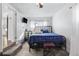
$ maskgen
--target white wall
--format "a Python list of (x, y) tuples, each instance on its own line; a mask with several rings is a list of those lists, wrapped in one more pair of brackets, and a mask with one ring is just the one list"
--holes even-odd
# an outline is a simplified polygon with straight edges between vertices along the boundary
[(48, 26), (52, 26), (52, 17), (51, 16), (49, 17), (27, 17), (28, 21), (26, 25), (27, 30), (28, 30), (32, 29), (30, 27), (30, 22), (33, 21), (37, 21), (38, 22), (43, 21), (47, 21)]
[(0, 2), (0, 52), (2, 52), (2, 4)]
[(23, 39), (24, 32), (26, 28), (26, 24), (24, 23), (22, 23), (22, 18), (23, 16), (19, 13), (17, 13), (17, 41), (22, 41)]
[(77, 19), (77, 46), (76, 44), (77, 50), (76, 49), (77, 52), (78, 57), (79, 55), (79, 46), (78, 48), (79, 42), (79, 3), (77, 6), (77, 17), (76, 15)]
[(62, 9), (56, 13), (53, 17), (53, 24), (54, 30), (55, 32), (63, 35), (66, 36), (67, 40), (67, 44), (66, 42), (67, 46), (67, 51), (70, 52), (71, 57), (72, 56), (79, 56), (79, 46), (78, 48), (79, 42), (79, 4), (74, 4), (72, 7), (72, 8), (67, 7)]
[(77, 46), (76, 44), (77, 50), (76, 49), (77, 52), (78, 57), (79, 55), (79, 46), (78, 48), (79, 42), (79, 3), (77, 6)]
[(79, 56), (79, 45), (78, 47), (79, 43), (79, 4), (77, 4), (77, 5), (73, 7), (73, 21), (74, 25), (73, 23), (74, 27), (74, 33), (73, 37), (71, 41), (71, 46), (70, 55), (77, 56)]
[(67, 38), (66, 43), (67, 51), (70, 52), (70, 43), (73, 33), (73, 28), (72, 15), (72, 9), (71, 9), (68, 7), (64, 7), (64, 8), (57, 12), (53, 17), (53, 23), (52, 21), (53, 25), (53, 28), (56, 33), (63, 35)]

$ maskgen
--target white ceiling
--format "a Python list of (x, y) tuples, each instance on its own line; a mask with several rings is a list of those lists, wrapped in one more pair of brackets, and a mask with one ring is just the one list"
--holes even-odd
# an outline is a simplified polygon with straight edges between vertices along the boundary
[(52, 16), (59, 10), (69, 4), (63, 3), (44, 3), (43, 6), (44, 4), (43, 8), (38, 8), (36, 4), (37, 3), (10, 3), (10, 5), (11, 5), (15, 8), (26, 16), (29, 17), (27, 16), (32, 17), (47, 17)]

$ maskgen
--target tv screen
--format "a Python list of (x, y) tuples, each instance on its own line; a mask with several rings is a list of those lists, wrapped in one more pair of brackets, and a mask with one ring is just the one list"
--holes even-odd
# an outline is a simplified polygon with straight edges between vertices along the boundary
[(23, 16), (22, 21), (23, 23), (27, 23), (28, 20), (24, 17)]

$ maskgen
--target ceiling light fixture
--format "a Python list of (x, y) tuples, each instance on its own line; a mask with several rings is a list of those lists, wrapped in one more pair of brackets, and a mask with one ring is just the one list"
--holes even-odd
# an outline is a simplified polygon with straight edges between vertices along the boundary
[(43, 4), (42, 3), (38, 3), (38, 5), (36, 5), (40, 8), (43, 8)]
[(39, 8), (43, 8), (43, 6), (44, 0), (36, 0), (37, 7)]

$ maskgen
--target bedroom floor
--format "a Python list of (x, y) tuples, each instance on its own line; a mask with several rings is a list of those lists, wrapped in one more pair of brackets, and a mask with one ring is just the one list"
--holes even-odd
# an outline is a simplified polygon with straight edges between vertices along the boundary
[[(38, 51), (31, 49), (31, 52), (29, 52), (29, 46), (27, 42), (26, 41), (23, 45), (23, 46), (20, 52), (16, 54), (18, 55), (15, 56), (43, 56), (43, 49), (41, 49)], [(52, 49), (51, 52), (50, 50), (48, 54), (47, 52), (47, 56), (55, 56), (53, 55), (58, 56), (68, 56), (69, 55), (66, 51), (62, 49), (58, 49), (56, 50)]]

